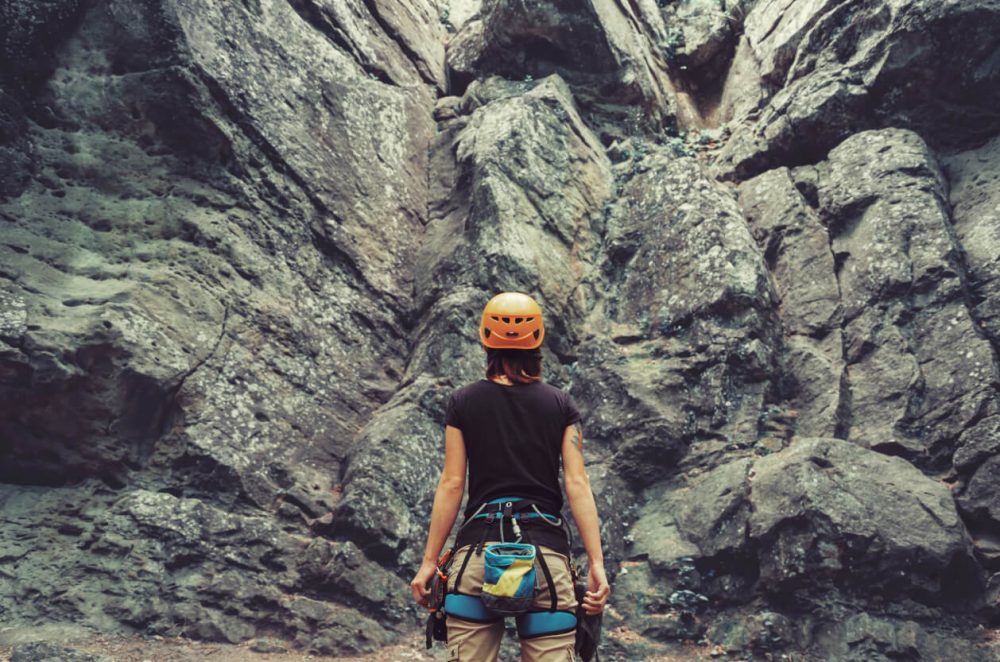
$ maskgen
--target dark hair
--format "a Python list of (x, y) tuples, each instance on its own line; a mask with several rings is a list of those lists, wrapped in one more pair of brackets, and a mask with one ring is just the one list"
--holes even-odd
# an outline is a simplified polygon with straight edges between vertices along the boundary
[(505, 375), (513, 383), (529, 383), (542, 380), (541, 370), (542, 354), (540, 348), (527, 350), (517, 349), (499, 349), (486, 347), (487, 361), (486, 375), (488, 379), (494, 376)]

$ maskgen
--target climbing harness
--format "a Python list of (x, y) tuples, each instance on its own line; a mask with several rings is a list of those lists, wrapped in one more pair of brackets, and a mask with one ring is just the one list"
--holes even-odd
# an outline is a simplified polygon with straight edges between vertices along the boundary
[[(497, 547), (496, 554), (486, 557), (487, 574), (492, 561), (493, 568), (501, 568), (505, 562), (502, 546), (508, 544), (504, 537), (504, 520), (508, 520), (516, 539), (513, 543), (518, 544), (525, 537), (518, 522), (525, 517), (538, 518), (553, 526), (563, 527), (562, 518), (543, 513), (533, 501), (511, 497), (496, 499), (483, 504), (462, 526), (484, 515), (487, 524), (483, 528), (478, 544), (469, 547), (455, 580), (455, 587), (460, 585), (462, 576), (473, 554), (482, 555), (486, 549)], [(558, 609), (558, 599), (551, 573), (543, 554), (537, 544), (525, 543), (521, 549), (528, 546), (532, 547), (535, 553), (532, 565), (532, 576), (535, 561), (541, 570), (547, 584), (551, 598), (550, 612)], [(501, 543), (486, 547), (485, 542), (495, 523), (500, 524), (500, 535)], [(506, 610), (495, 613), (505, 615), (523, 613), (526, 609), (510, 611), (511, 607), (510, 601), (499, 601), (494, 603)], [(446, 611), (450, 614), (462, 616), (452, 610), (449, 601), (453, 593), (446, 595)], [(493, 591), (484, 584), (484, 594)], [(526, 567), (523, 563), (516, 564), (514, 569)], [(515, 574), (511, 574), (510, 584), (514, 583)], [(530, 605), (534, 598), (534, 590), (531, 597)], [(519, 581), (515, 589), (522, 585)], [(532, 585), (537, 589), (537, 582)], [(484, 598), (484, 603), (491, 599)], [(508, 608), (501, 607), (506, 603)]]
[[(525, 639), (576, 631), (575, 653), (585, 662), (598, 662), (597, 647), (600, 638), (601, 614), (587, 615), (582, 605), (587, 586), (585, 581), (581, 582), (576, 564), (570, 553), (569, 564), (578, 606), (576, 611), (560, 610), (555, 583), (540, 548), (529, 540), (519, 524), (524, 521), (536, 520), (561, 529), (567, 537), (568, 547), (572, 550), (572, 533), (562, 518), (542, 511), (534, 501), (506, 496), (482, 504), (461, 525), (459, 532), (474, 521), (486, 521), (477, 544), (470, 544), (456, 573), (452, 576), (451, 569), (456, 559), (455, 548), (448, 549), (438, 562), (438, 568), (431, 585), (431, 611), (427, 627), (427, 648), (431, 648), (434, 640), (447, 641), (446, 615), (481, 623), (493, 622), (514, 614), (519, 637)], [(480, 595), (469, 595), (456, 592), (470, 560), (474, 555), (484, 556), (484, 583)], [(539, 580), (536, 568), (540, 569), (551, 598), (547, 610), (529, 611), (539, 590)], [(486, 545), (489, 534), (498, 523), (501, 543)], [(505, 520), (514, 535), (514, 541), (507, 541), (504, 530)]]

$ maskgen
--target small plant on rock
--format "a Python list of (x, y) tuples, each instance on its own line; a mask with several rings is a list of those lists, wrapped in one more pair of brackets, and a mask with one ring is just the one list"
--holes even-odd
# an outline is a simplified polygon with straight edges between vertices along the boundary
[(663, 52), (665, 57), (670, 64), (675, 64), (681, 49), (683, 49), (686, 43), (683, 31), (676, 27), (671, 27), (668, 31), (662, 46)]

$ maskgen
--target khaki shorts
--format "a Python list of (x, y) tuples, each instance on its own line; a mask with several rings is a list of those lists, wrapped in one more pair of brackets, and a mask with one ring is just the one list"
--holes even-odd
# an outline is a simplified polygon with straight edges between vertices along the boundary
[[(499, 618), (491, 622), (475, 622), (448, 615), (447, 620), (449, 662), (491, 662), (496, 661), (505, 628), (504, 618)], [(522, 662), (561, 662), (574, 661), (575, 630), (538, 636), (520, 637)], [(557, 597), (557, 611), (575, 613), (577, 604), (568, 557), (544, 546), (539, 546), (551, 574)], [(477, 555), (474, 551), (461, 577), (460, 586), (449, 585), (449, 591), (477, 597), (481, 593), (484, 576), (484, 555)], [(538, 570), (540, 589), (533, 604), (534, 610), (547, 611), (551, 606), (551, 595), (548, 584), (540, 568)], [(471, 546), (465, 546), (456, 551), (451, 568), (452, 578), (456, 577)], [(522, 617), (518, 617), (518, 625), (522, 625)]]

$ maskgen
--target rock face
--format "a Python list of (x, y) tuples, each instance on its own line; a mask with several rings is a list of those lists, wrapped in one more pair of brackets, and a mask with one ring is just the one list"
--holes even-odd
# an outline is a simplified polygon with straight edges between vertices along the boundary
[[(639, 658), (683, 639), (718, 645), (729, 653), (827, 659), (997, 659), (980, 635), (1000, 622), (1000, 131), (998, 2), (767, 0), (616, 1), (262, 0), (240, 3), (0, 0), (0, 575), (0, 619), (11, 624), (70, 621), (95, 628), (238, 642), (270, 636), (317, 653), (369, 652), (414, 632), (421, 622), (406, 585), (421, 555), (442, 453), (443, 406), (451, 390), (483, 375), (476, 327), (483, 304), (498, 290), (530, 291), (546, 310), (545, 379), (571, 392), (583, 410), (587, 452), (614, 588), (614, 601), (607, 647), (624, 658)], [(40, 644), (20, 647), (25, 660), (75, 655)]]
[(838, 0), (778, 0), (747, 3), (744, 34), (733, 70), (731, 94), (722, 93), (721, 117), (738, 125), (720, 160), (740, 178), (779, 165), (812, 163), (844, 139), (860, 130), (894, 126), (914, 129), (936, 148), (952, 150), (974, 147), (999, 131), (997, 84), (1000, 71), (996, 61), (998, 8), (995, 2), (944, 3), (927, 1), (845, 2)]

